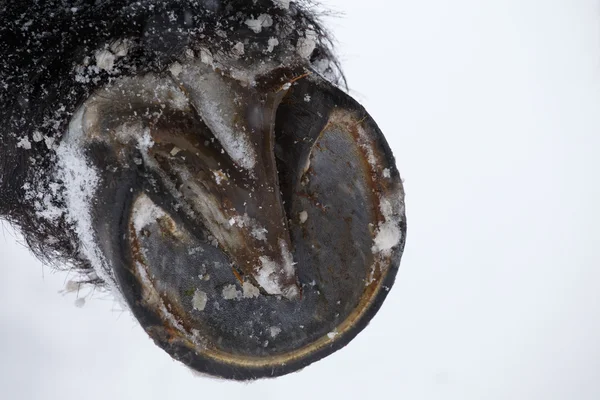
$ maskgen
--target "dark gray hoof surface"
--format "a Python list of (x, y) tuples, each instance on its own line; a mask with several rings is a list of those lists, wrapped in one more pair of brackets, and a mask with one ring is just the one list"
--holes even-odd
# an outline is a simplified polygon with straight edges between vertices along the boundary
[[(205, 130), (204, 135), (187, 136), (183, 133), (152, 133), (154, 144), (143, 164), (132, 170), (116, 172), (115, 181), (131, 181), (125, 189), (107, 189), (103, 197), (112, 199), (105, 204), (121, 204), (116, 215), (119, 224), (108, 223), (98, 233), (108, 244), (103, 253), (113, 255), (112, 264), (125, 297), (140, 323), (156, 343), (177, 359), (200, 372), (231, 379), (244, 380), (284, 375), (302, 368), (343, 347), (365, 327), (378, 310), (394, 281), (405, 242), (404, 191), (392, 154), (380, 130), (365, 110), (345, 93), (317, 77), (307, 76), (273, 97), (272, 85), (242, 97), (240, 109), (248, 110), (256, 102), (266, 109), (261, 120), (268, 134), (253, 144), (259, 162), (268, 166), (252, 177), (225, 157), (220, 141), (211, 139), (210, 130), (187, 123), (192, 131)], [(128, 233), (125, 238), (110, 230), (115, 226)], [(165, 191), (173, 194), (172, 200), (165, 201)]]

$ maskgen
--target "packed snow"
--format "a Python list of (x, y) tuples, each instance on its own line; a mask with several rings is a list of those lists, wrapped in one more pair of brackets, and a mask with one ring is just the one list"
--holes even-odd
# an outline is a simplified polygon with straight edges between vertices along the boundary
[(147, 195), (143, 194), (138, 197), (135, 203), (132, 213), (132, 218), (135, 232), (139, 234), (144, 228), (151, 224), (156, 223), (156, 221), (165, 216), (165, 212), (154, 203)]
[(63, 181), (65, 190), (64, 196), (66, 220), (73, 224), (81, 245), (81, 253), (90, 263), (98, 277), (108, 284), (114, 295), (121, 300), (113, 274), (97, 244), (90, 207), (94, 200), (96, 191), (100, 180), (98, 171), (90, 165), (82, 149), (84, 138), (83, 123), (84, 105), (77, 110), (70, 123), (67, 132), (56, 152), (58, 169), (57, 178)]
[(377, 229), (372, 248), (373, 254), (381, 253), (386, 256), (389, 256), (393, 247), (397, 246), (400, 242), (402, 238), (402, 234), (400, 226), (401, 219), (394, 214), (394, 206), (391, 199), (386, 198), (382, 198), (380, 202), (380, 210), (385, 222), (380, 223)]
[(280, 284), (280, 276), (288, 279), (294, 276), (295, 272), (293, 257), (284, 241), (280, 240), (279, 242), (282, 259), (282, 263), (278, 263), (266, 256), (259, 256), (260, 264), (255, 277), (260, 286), (268, 293), (274, 295), (282, 295), (289, 298), (294, 298), (298, 293), (296, 286), (284, 287)]
[(199, 289), (196, 289), (193, 296), (192, 301), (193, 308), (198, 311), (202, 311), (205, 309), (208, 299), (207, 294)]
[(251, 18), (246, 20), (245, 23), (250, 29), (256, 33), (260, 33), (263, 28), (267, 28), (273, 26), (273, 21), (272, 17), (268, 14), (262, 14), (259, 15), (256, 19)]

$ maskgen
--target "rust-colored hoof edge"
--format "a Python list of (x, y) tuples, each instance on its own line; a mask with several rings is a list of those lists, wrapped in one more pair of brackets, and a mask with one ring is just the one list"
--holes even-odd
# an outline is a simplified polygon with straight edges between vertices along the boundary
[[(247, 380), (284, 375), (298, 370), (346, 346), (375, 316), (394, 283), (405, 241), (404, 191), (394, 158), (382, 133), (364, 108), (345, 93), (312, 73), (279, 90), (272, 85), (243, 88), (228, 86), (235, 94), (233, 103), (219, 98), (221, 108), (237, 107), (230, 115), (235, 124), (246, 124), (247, 132), (260, 132), (250, 145), (255, 153), (256, 167), (251, 174), (225, 156), (234, 150), (211, 137), (211, 118), (202, 115), (203, 107), (173, 109), (168, 128), (149, 124), (153, 145), (133, 168), (110, 169), (113, 181), (129, 184), (104, 188), (105, 214), (101, 205), (95, 215), (99, 243), (103, 243), (124, 296), (137, 319), (155, 342), (173, 357), (199, 372), (230, 379)], [(104, 150), (96, 164), (118, 163), (123, 151), (111, 159)], [(191, 117), (185, 113), (194, 111), (201, 115)], [(185, 92), (193, 99), (193, 88)], [(164, 193), (173, 194), (167, 202)]]

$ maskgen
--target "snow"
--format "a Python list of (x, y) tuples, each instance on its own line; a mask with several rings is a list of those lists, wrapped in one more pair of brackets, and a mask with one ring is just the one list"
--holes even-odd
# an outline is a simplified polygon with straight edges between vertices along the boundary
[(299, 38), (296, 47), (296, 51), (299, 56), (304, 59), (309, 59), (309, 58), (315, 49), (317, 44), (317, 36), (315, 32), (311, 30), (307, 30), (304, 37)]
[(280, 334), (282, 330), (280, 327), (276, 326), (273, 326), (269, 328), (270, 337), (275, 338)]
[[(373, 254), (381, 253), (385, 256), (390, 256), (392, 248), (398, 245), (402, 238), (402, 233), (400, 228), (401, 218), (394, 215), (394, 205), (393, 200), (385, 198), (380, 199), (380, 209), (381, 213), (384, 218), (384, 222), (380, 223), (376, 232), (373, 242), (372, 250)], [(396, 201), (400, 201), (398, 198)]]
[(170, 152), (171, 157), (174, 157), (182, 151), (181, 149), (175, 146), (174, 146)]
[(169, 66), (169, 70), (174, 77), (178, 77), (179, 75), (182, 71), (182, 67), (180, 63), (178, 62), (174, 62)]
[[(266, 235), (268, 231), (258, 223), (255, 219), (251, 218), (246, 214), (242, 215), (236, 215), (231, 217), (228, 222), (231, 227), (235, 225), (241, 228), (247, 227), (252, 228), (250, 232), (251, 236), (258, 240), (263, 241), (267, 241)], [(220, 180), (216, 183), (220, 184)]]
[(245, 281), (242, 286), (243, 293), (243, 297), (246, 298), (254, 298), (259, 296), (260, 292), (258, 288), (257, 288), (249, 282)]
[(149, 149), (153, 147), (154, 143), (152, 139), (151, 133), (149, 127), (148, 129), (147, 127), (143, 129), (142, 134), (141, 136), (138, 136), (138, 141), (137, 148), (143, 153), (148, 153)]
[(211, 170), (212, 173), (216, 183), (219, 185), (220, 185), (224, 182), (225, 182), (229, 179), (225, 173), (221, 170)]
[(244, 45), (245, 44), (241, 42), (237, 42), (232, 48), (232, 52), (235, 56), (239, 57), (243, 55), (245, 52)]
[(274, 5), (282, 9), (287, 10), (289, 9), (290, 1), (291, 0), (273, 0)]
[(279, 46), (279, 41), (277, 38), (273, 37), (272, 37), (267, 41), (268, 47), (266, 51), (270, 53), (270, 51), (271, 53), (278, 44)]
[(24, 31), (28, 31), (29, 27), (31, 27), (31, 25), (32, 25), (34, 21), (32, 20), (30, 20), (28, 21), (22, 25), (21, 29)]
[(279, 240), (280, 249), (283, 259), (284, 264), (283, 265), (283, 270), (287, 276), (292, 276), (295, 272), (294, 264), (297, 264), (293, 260), (293, 256), (289, 250), (285, 241)]
[(226, 300), (235, 300), (239, 299), (242, 295), (242, 292), (239, 291), (236, 286), (232, 284), (225, 285), (222, 291), (222, 297)]
[(257, 227), (253, 227), (253, 228), (251, 232), (251, 236), (258, 240), (262, 241), (266, 241), (267, 239), (266, 235), (268, 232), (267, 228), (255, 226)]
[[(42, 198), (41, 202), (36, 202), (36, 216), (40, 217), (49, 221), (55, 221), (59, 218), (65, 214), (65, 209), (58, 207), (52, 203), (52, 196), (49, 195), (51, 194), (47, 194)], [(54, 190), (53, 195), (57, 194)]]
[(279, 269), (279, 265), (269, 258), (265, 256), (260, 256), (259, 259), (261, 264), (255, 277), (260, 286), (269, 294), (283, 294), (282, 289), (279, 284), (276, 276)]
[(116, 58), (116, 56), (110, 51), (106, 49), (102, 49), (95, 52), (94, 57), (95, 55), (96, 65), (100, 70), (104, 70), (108, 72), (112, 72)]
[(304, 224), (308, 219), (308, 215), (307, 211), (301, 211), (299, 214), (299, 220), (301, 224)]
[(26, 150), (30, 150), (31, 148), (31, 143), (28, 138), (24, 137), (20, 139), (21, 140), (17, 143), (17, 147), (22, 148)]
[(256, 19), (248, 19), (244, 22), (250, 29), (256, 33), (260, 33), (263, 28), (271, 27), (273, 25), (273, 21), (272, 17), (268, 14), (263, 14), (259, 15)]
[(49, 150), (54, 150), (55, 148), (55, 138), (48, 136), (47, 135), (44, 139), (44, 142), (46, 146)]
[(145, 194), (141, 194), (136, 200), (132, 212), (132, 220), (135, 232), (139, 234), (143, 229), (149, 225), (157, 222), (157, 220), (165, 216), (165, 212), (160, 208)]
[(98, 173), (95, 168), (90, 165), (82, 150), (82, 144), (84, 140), (83, 123), (84, 105), (77, 110), (70, 123), (67, 133), (57, 150), (57, 163), (58, 169), (57, 178), (63, 181), (65, 189), (66, 220), (74, 224), (75, 230), (81, 244), (81, 253), (90, 263), (97, 275), (107, 283), (115, 296), (120, 300), (119, 292), (111, 270), (97, 244), (91, 213), (91, 205), (94, 200), (96, 189), (100, 181)]
[(199, 289), (196, 289), (193, 296), (192, 301), (193, 308), (198, 311), (202, 311), (205, 309), (208, 299), (208, 298), (207, 294)]
[(282, 264), (278, 263), (266, 256), (259, 256), (260, 265), (255, 276), (257, 283), (268, 293), (274, 295), (283, 295), (288, 298), (296, 297), (298, 293), (296, 286), (284, 287), (279, 283), (279, 276), (289, 279), (292, 278), (295, 272), (293, 257), (284, 241), (280, 240), (279, 242), (282, 259)]
[(200, 51), (200, 61), (205, 64), (212, 66), (214, 61), (213, 57), (210, 51), (211, 50), (209, 50), (205, 48), (201, 48)]
[(39, 131), (38, 132), (37, 130), (33, 132), (33, 136), (32, 137), (33, 141), (37, 143), (38, 142), (42, 141), (44, 138), (43, 134)]
[[(99, 49), (94, 52), (94, 55), (96, 66), (99, 70), (103, 70), (109, 73), (113, 73), (115, 63), (118, 58), (125, 57), (128, 53), (132, 44), (132, 42), (128, 39), (124, 38), (116, 41), (107, 48)], [(89, 81), (85, 77), (80, 74), (78, 76), (78, 81), (83, 82)], [(85, 60), (83, 65), (86, 65)]]
[(120, 39), (122, 40), (118, 40), (111, 45), (110, 48), (111, 51), (117, 59), (118, 58), (123, 57), (127, 55), (132, 44), (130, 40), (126, 39)]

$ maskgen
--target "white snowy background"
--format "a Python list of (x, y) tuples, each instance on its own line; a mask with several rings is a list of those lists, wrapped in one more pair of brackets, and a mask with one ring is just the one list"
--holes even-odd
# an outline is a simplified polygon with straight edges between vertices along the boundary
[(500, 0), (358, 1), (330, 0), (325, 3), (344, 14), (328, 20), (338, 40), (340, 52), (353, 95), (368, 109), (387, 137), (405, 181), (409, 237), (396, 284), (373, 322), (346, 348), (300, 372), (274, 380), (243, 384), (197, 377), (154, 345), (133, 319), (106, 296), (89, 296), (83, 308), (75, 307), (76, 295), (58, 294), (70, 276), (52, 272), (36, 261), (5, 227), (0, 235), (0, 399), (13, 399), (335, 399), (389, 398), (396, 399), (600, 399), (600, 159), (600, 2), (596, 0)]

